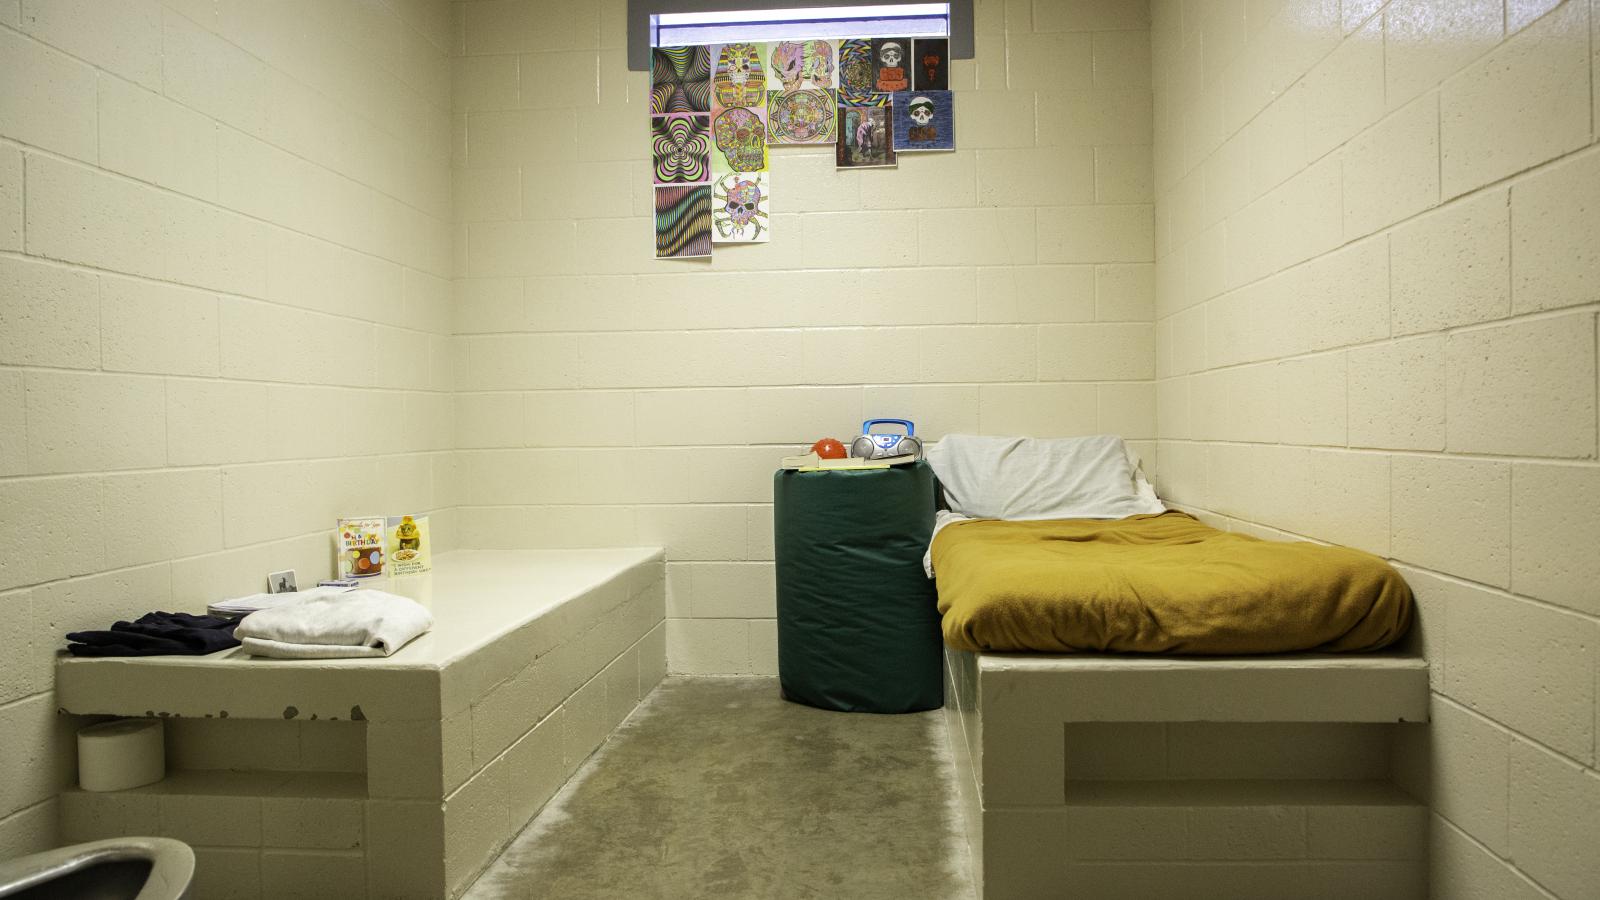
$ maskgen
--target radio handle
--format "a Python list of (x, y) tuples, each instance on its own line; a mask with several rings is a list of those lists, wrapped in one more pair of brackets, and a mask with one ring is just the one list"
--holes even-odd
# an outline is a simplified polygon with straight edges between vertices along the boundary
[(909, 420), (894, 418), (880, 418), (878, 419), (870, 419), (863, 422), (862, 431), (863, 434), (872, 434), (871, 430), (872, 426), (882, 424), (893, 424), (898, 425), (904, 428), (907, 435), (915, 435), (914, 423)]

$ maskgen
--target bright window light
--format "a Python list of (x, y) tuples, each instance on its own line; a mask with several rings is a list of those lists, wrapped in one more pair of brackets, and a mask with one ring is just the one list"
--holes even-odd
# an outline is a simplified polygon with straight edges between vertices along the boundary
[(661, 47), (800, 38), (943, 37), (950, 36), (950, 3), (918, 3), (914, 4), (846, 6), (655, 14), (650, 17), (651, 45)]

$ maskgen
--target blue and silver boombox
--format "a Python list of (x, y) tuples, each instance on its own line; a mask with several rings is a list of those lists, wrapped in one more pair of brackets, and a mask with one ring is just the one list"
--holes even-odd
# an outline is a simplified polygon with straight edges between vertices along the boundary
[[(921, 439), (915, 436), (914, 423), (909, 420), (886, 418), (866, 420), (863, 424), (862, 433), (853, 440), (850, 449), (850, 455), (857, 458), (876, 459), (907, 455), (922, 458), (923, 445)], [(904, 434), (873, 432), (872, 427), (885, 424), (898, 425), (904, 429)]]

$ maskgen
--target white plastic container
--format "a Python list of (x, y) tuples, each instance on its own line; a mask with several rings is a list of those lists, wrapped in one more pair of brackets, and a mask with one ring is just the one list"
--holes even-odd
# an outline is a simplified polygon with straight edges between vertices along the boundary
[(77, 734), (80, 788), (86, 791), (99, 792), (123, 790), (157, 782), (165, 777), (164, 740), (163, 724), (159, 719), (128, 718), (108, 721), (80, 729)]

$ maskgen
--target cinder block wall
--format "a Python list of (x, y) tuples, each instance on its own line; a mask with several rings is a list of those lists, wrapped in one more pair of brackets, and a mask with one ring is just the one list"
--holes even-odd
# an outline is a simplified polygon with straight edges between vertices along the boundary
[(835, 172), (832, 148), (782, 148), (771, 153), (774, 212), (770, 245), (718, 248), (715, 262), (654, 261), (646, 110), (648, 74), (626, 70), (623, 0), (474, 0), (456, 3), (455, 94), (456, 329), (463, 353), (457, 398), (462, 538), (471, 546), (662, 544), (669, 559), (669, 655), (674, 672), (727, 674), (776, 671), (770, 477), (778, 456), (826, 434), (848, 439), (866, 415), (911, 417), (932, 438), (948, 431), (1066, 435), (1113, 431), (1139, 441), (1154, 437), (1150, 16), (1145, 2), (1072, 3), (977, 0), (977, 59), (956, 62), (958, 152), (901, 156), (898, 170)]
[(1417, 592), (1422, 608), (1421, 644), (1433, 666), (1433, 723), (1396, 752), (1406, 787), (1431, 802), (1433, 897), (1580, 897), (1600, 895), (1600, 774), (1596, 773), (1597, 664), (1600, 652), (1600, 470), (1596, 463), (1596, 312), (1600, 305), (1600, 148), (1595, 147), (1598, 8), (1586, 0), (1529, 3), (1494, 0), (1279, 0), (1275, 2), (1157, 0), (1154, 17), (1159, 485), (1162, 494), (1240, 530), (1345, 543), (1394, 559)]
[(74, 777), (73, 721), (56, 716), (51, 659), (64, 634), (156, 608), (196, 609), (217, 596), (259, 590), (268, 569), (297, 568), (303, 582), (329, 575), (331, 519), (342, 513), (444, 508), (433, 467), (452, 446), (449, 9), (444, 2), (196, 0), (12, 0), (0, 3), (0, 602), (10, 634), (0, 664), (0, 859), (55, 844), (58, 788)]

